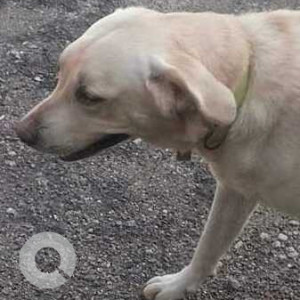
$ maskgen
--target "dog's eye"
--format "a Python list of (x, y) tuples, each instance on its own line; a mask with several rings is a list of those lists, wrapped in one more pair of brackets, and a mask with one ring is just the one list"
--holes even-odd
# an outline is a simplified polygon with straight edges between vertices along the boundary
[(100, 97), (90, 95), (86, 95), (84, 98), (80, 99), (80, 102), (83, 104), (91, 106), (89, 105), (95, 105), (101, 103), (105, 101), (106, 100)]
[(76, 96), (77, 101), (82, 104), (87, 106), (91, 106), (104, 102), (106, 99), (96, 95), (93, 95), (87, 92), (85, 88), (81, 87), (76, 91), (75, 97)]

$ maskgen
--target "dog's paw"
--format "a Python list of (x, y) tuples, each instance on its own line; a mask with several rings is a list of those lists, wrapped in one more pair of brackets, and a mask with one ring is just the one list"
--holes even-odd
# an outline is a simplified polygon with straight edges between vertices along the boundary
[(187, 292), (191, 292), (196, 290), (199, 282), (194, 274), (191, 272), (188, 266), (181, 271), (177, 273), (163, 276), (158, 276), (153, 278), (147, 282), (143, 292), (144, 297), (148, 300), (175, 300), (184, 299)]

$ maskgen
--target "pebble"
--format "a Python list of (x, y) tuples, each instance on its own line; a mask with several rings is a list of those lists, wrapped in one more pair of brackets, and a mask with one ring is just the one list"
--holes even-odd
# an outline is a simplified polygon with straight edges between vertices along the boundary
[(291, 252), (287, 254), (289, 258), (295, 258), (299, 256), (299, 253), (297, 252)]
[(283, 260), (287, 259), (287, 256), (284, 254), (280, 254), (278, 257)]
[(22, 51), (18, 51), (14, 49), (9, 52), (18, 60), (22, 59), (21, 58), (21, 54), (23, 54), (23, 52)]
[(273, 247), (277, 248), (281, 247), (281, 242), (280, 241), (276, 241), (273, 243)]
[(260, 238), (263, 240), (268, 240), (270, 237), (268, 233), (263, 232), (260, 234)]
[(135, 220), (131, 220), (126, 222), (128, 223), (126, 224), (130, 227), (133, 227), (137, 225)]
[(11, 292), (11, 291), (8, 287), (4, 287), (1, 291), (1, 293), (5, 294), (6, 295), (10, 294)]
[(287, 241), (288, 240), (288, 236), (284, 234), (280, 233), (278, 236), (278, 239), (282, 241)]
[(11, 207), (7, 209), (6, 212), (6, 213), (15, 217), (17, 215), (17, 211), (13, 208), (11, 208)]
[(300, 222), (296, 220), (293, 220), (289, 221), (289, 224), (293, 226), (299, 226), (300, 224)]
[(243, 242), (242, 241), (238, 241), (235, 245), (234, 248), (237, 249), (241, 248), (243, 244)]
[(299, 255), (299, 254), (295, 249), (294, 247), (288, 247), (287, 250), (288, 253), (287, 254), (288, 257), (293, 258), (298, 257)]
[(36, 49), (39, 47), (37, 46), (36, 45), (31, 43), (27, 41), (26, 41), (21, 44), (24, 46), (26, 46), (31, 49)]
[(168, 212), (165, 208), (162, 212), (164, 212), (162, 213), (166, 215)]
[(153, 250), (151, 249), (147, 249), (144, 251), (148, 254), (152, 254), (153, 252)]
[(38, 82), (42, 82), (43, 80), (40, 76), (36, 76), (35, 75), (34, 80)]
[(142, 139), (140, 138), (138, 138), (132, 141), (137, 145), (139, 145), (142, 141)]
[(15, 167), (16, 166), (16, 162), (8, 160), (7, 161), (6, 159), (5, 164), (10, 166), (11, 167)]
[(228, 282), (231, 287), (236, 290), (240, 288), (241, 287), (241, 283), (239, 281), (232, 277), (228, 277)]

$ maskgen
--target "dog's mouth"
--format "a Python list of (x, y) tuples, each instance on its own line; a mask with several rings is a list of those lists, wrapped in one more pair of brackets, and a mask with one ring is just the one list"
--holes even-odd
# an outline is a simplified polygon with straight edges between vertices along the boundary
[(65, 161), (74, 161), (83, 159), (91, 156), (94, 155), (104, 149), (108, 148), (128, 139), (129, 139), (130, 136), (126, 134), (107, 134), (103, 136), (100, 139), (93, 143), (89, 145), (85, 148), (74, 152), (64, 156), (59, 157)]

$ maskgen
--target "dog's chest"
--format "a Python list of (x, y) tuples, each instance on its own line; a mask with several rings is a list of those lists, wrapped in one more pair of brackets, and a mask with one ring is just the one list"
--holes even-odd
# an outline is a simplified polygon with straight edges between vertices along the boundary
[(273, 144), (272, 151), (261, 152), (250, 147), (246, 148), (242, 151), (224, 157), (223, 161), (216, 164), (212, 163), (211, 168), (212, 172), (218, 181), (238, 191), (249, 199), (255, 197), (263, 204), (294, 215), (300, 216), (300, 153), (297, 155), (293, 149), (287, 149), (284, 151), (277, 149)]

